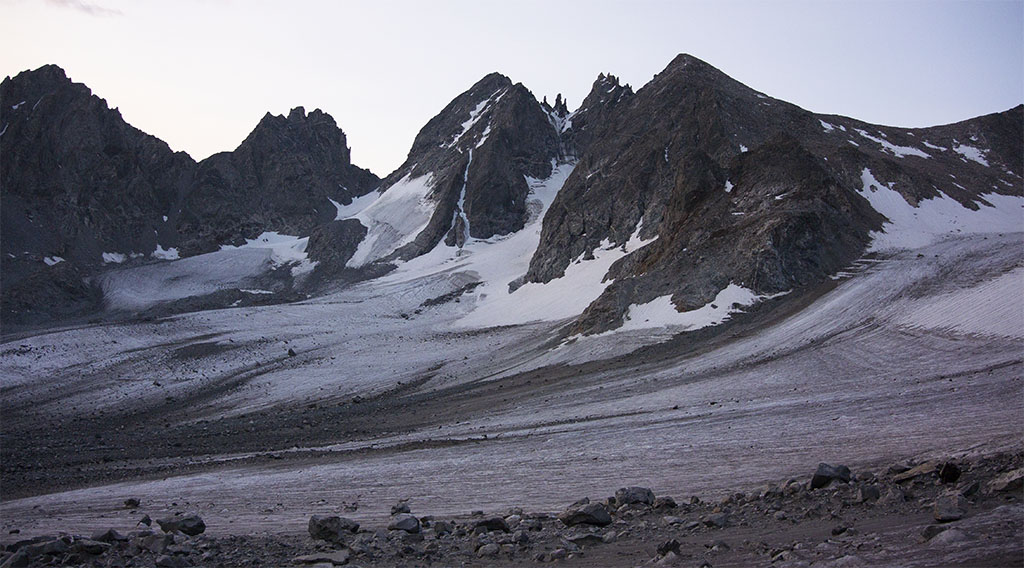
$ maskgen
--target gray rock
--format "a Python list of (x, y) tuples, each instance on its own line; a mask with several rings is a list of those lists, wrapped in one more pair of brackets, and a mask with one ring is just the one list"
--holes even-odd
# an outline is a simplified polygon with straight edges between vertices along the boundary
[(578, 527), (566, 534), (563, 538), (567, 541), (579, 546), (585, 546), (603, 543), (603, 535), (592, 530), (585, 529), (581, 527)]
[(857, 501), (863, 503), (871, 501), (875, 501), (879, 499), (881, 495), (879, 488), (875, 485), (862, 485), (858, 488)]
[(27, 552), (23, 549), (20, 549), (16, 551), (1, 564), (0, 563), (0, 568), (25, 568), (31, 565), (31, 559)]
[(310, 519), (308, 525), (309, 536), (315, 540), (323, 540), (331, 542), (342, 542), (346, 534), (351, 534), (357, 532), (359, 528), (359, 523), (350, 519), (337, 516), (327, 516), (313, 515)]
[(493, 543), (483, 545), (476, 550), (476, 555), (479, 557), (493, 556), (497, 556), (501, 549), (500, 545)]
[(851, 479), (851, 473), (848, 467), (844, 466), (834, 466), (824, 463), (820, 463), (810, 483), (811, 489), (816, 489), (824, 487), (828, 485), (833, 481), (839, 481), (845, 483), (849, 483)]
[(69, 544), (62, 539), (54, 539), (24, 546), (24, 549), (30, 557), (35, 557), (43, 555), (60, 555), (69, 551)]
[(99, 555), (104, 553), (111, 548), (111, 544), (95, 540), (85, 539), (79, 539), (74, 542), (71, 547), (72, 551), (93, 555)]
[(114, 529), (109, 529), (107, 530), (93, 534), (91, 540), (107, 543), (122, 542), (127, 541), (128, 537), (120, 533)]
[(683, 518), (675, 516), (666, 516), (661, 520), (667, 525), (680, 525), (686, 522)]
[(599, 526), (605, 526), (612, 523), (611, 517), (605, 506), (599, 503), (592, 503), (575, 508), (571, 508), (558, 516), (559, 520), (567, 526), (571, 527), (581, 524), (585, 524)]
[(957, 494), (950, 495), (940, 495), (936, 500), (933, 509), (933, 515), (936, 520), (940, 522), (949, 522), (961, 519), (966, 513), (967, 502), (961, 495)]
[(934, 524), (926, 527), (922, 532), (922, 538), (925, 542), (929, 541), (936, 536), (950, 527), (947, 525), (942, 525)]
[(129, 498), (124, 500), (124, 504), (126, 508), (134, 509), (140, 506), (140, 500), (136, 498)]
[(642, 504), (653, 505), (655, 500), (655, 496), (652, 490), (648, 488), (633, 486), (634, 487), (622, 488), (615, 492), (615, 501), (618, 506), (634, 504)]
[(156, 520), (158, 524), (163, 531), (167, 533), (180, 532), (189, 536), (195, 536), (205, 532), (205, 524), (198, 514), (194, 513), (183, 514)]
[(673, 509), (677, 508), (677, 504), (672, 497), (666, 496), (659, 496), (661, 497), (656, 497), (653, 503), (653, 508), (660, 510), (664, 510)]
[(943, 531), (934, 537), (929, 541), (929, 546), (943, 547), (952, 545), (956, 545), (969, 542), (971, 539), (967, 533), (957, 528), (950, 528), (950, 529)]
[(674, 553), (678, 555), (680, 552), (680, 545), (679, 541), (675, 539), (671, 539), (660, 544), (657, 549), (657, 554), (660, 556), (664, 556), (670, 553)]
[(1003, 492), (1018, 491), (1024, 488), (1024, 467), (1001, 474), (988, 484), (989, 491), (994, 492)]
[(487, 532), (493, 531), (510, 532), (510, 529), (507, 522), (501, 517), (496, 516), (477, 521), (474, 526), (474, 529), (482, 529)]
[(719, 513), (717, 514), (713, 514), (702, 519), (702, 521), (707, 527), (723, 528), (727, 526), (729, 521), (728, 513)]
[(391, 515), (403, 514), (407, 514), (411, 513), (410, 507), (406, 501), (399, 501), (396, 505), (392, 506), (391, 511)]
[(400, 530), (409, 533), (418, 533), (420, 530), (420, 522), (418, 518), (408, 513), (401, 513), (393, 516), (388, 525), (388, 530)]
[(140, 549), (149, 551), (155, 554), (161, 554), (165, 551), (167, 547), (174, 543), (174, 538), (171, 534), (157, 535), (156, 534), (135, 538), (132, 543)]

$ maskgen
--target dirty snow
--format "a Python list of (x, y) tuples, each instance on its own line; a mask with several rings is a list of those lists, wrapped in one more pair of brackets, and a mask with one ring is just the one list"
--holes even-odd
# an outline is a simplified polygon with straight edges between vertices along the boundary
[(175, 248), (164, 249), (161, 245), (158, 244), (155, 251), (150, 255), (154, 258), (162, 260), (176, 260), (180, 258), (179, 251)]
[(961, 333), (1024, 339), (1024, 304), (1021, 300), (1024, 289), (1024, 266), (1018, 268), (992, 279), (985, 280), (973, 286), (956, 290), (931, 298), (915, 301), (899, 322), (912, 327), (954, 331)]
[(774, 296), (760, 295), (744, 287), (731, 283), (725, 289), (721, 290), (711, 302), (699, 308), (680, 312), (671, 300), (671, 295), (662, 296), (644, 304), (634, 304), (629, 307), (624, 324), (618, 329), (607, 333), (674, 326), (679, 331), (690, 331), (720, 324), (726, 321), (734, 314), (751, 305)]
[(882, 145), (884, 151), (891, 153), (897, 157), (902, 158), (910, 155), (925, 158), (931, 158), (930, 155), (916, 148), (908, 146), (899, 146), (881, 138), (876, 137), (869, 134), (865, 131), (860, 129), (853, 129), (861, 136)]
[(871, 251), (907, 248), (912, 249), (924, 246), (951, 235), (1016, 232), (1024, 231), (1024, 197), (1003, 195), (992, 193), (982, 195), (977, 202), (979, 207), (977, 211), (969, 209), (940, 191), (937, 197), (921, 200), (917, 207), (913, 207), (893, 187), (892, 183), (887, 185), (877, 180), (868, 168), (862, 170), (862, 189), (857, 192), (867, 199), (873, 208), (888, 219), (881, 231), (872, 233)]
[(990, 165), (985, 156), (986, 150), (982, 150), (978, 148), (957, 143), (954, 139), (953, 150), (962, 156), (965, 160), (970, 160), (987, 167)]
[(436, 206), (430, 196), (433, 185), (433, 173), (415, 178), (408, 174), (386, 190), (369, 205), (354, 215), (368, 230), (367, 234), (348, 263), (349, 267), (359, 267), (386, 256), (402, 246), (412, 241), (427, 226)]

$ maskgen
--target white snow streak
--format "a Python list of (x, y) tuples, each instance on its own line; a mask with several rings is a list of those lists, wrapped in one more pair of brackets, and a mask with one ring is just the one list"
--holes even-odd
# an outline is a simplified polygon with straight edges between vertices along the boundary
[(907, 146), (901, 146), (895, 145), (888, 141), (868, 134), (866, 131), (859, 129), (854, 130), (863, 137), (875, 142), (879, 144), (883, 147), (883, 151), (886, 151), (900, 158), (910, 155), (926, 158), (930, 158), (930, 155), (916, 148)]

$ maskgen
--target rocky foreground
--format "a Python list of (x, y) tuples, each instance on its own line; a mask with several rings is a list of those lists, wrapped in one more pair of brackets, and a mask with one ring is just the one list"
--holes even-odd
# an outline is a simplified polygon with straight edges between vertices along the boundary
[(395, 504), (388, 522), (368, 527), (341, 516), (312, 516), (306, 536), (255, 535), (216, 537), (205, 535), (205, 526), (198, 514), (185, 512), (153, 521), (145, 512), (145, 504), (128, 497), (124, 506), (139, 510), (137, 527), (117, 527), (88, 537), (62, 534), (17, 541), (4, 547), (0, 567), (63, 566), (127, 567), (358, 566), (503, 566), (554, 563), (570, 566), (678, 565), (683, 566), (1024, 566), (1024, 451), (974, 459), (901, 463), (876, 472), (854, 472), (842, 465), (820, 464), (812, 476), (773, 484), (755, 491), (738, 492), (718, 502), (706, 502), (695, 496), (680, 501), (640, 487), (623, 488), (603, 501), (581, 499), (559, 514), (533, 513), (516, 508), (501, 514), (475, 512), (464, 518), (446, 519), (413, 515), (409, 501)]

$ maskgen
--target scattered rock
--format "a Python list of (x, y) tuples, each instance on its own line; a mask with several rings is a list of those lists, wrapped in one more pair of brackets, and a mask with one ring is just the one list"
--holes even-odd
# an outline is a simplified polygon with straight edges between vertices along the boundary
[(578, 546), (584, 546), (596, 544), (600, 544), (604, 542), (602, 534), (581, 528), (578, 528), (564, 536), (565, 540), (570, 542)]
[(949, 525), (943, 525), (933, 524), (926, 527), (922, 532), (922, 538), (925, 542), (929, 541), (937, 535), (949, 528)]
[(197, 513), (190, 513), (182, 515), (157, 520), (158, 525), (166, 533), (180, 532), (189, 536), (195, 536), (205, 532), (206, 525)]
[(961, 471), (958, 465), (953, 462), (944, 462), (939, 468), (937, 473), (941, 482), (944, 483), (955, 483), (961, 477)]
[(1020, 491), (1024, 486), (1024, 468), (1020, 468), (1000, 475), (993, 480), (987, 485), (990, 492), (1001, 492)]
[(837, 536), (841, 535), (849, 530), (849, 527), (842, 525), (837, 525), (831, 529), (831, 533), (833, 536)]
[(933, 516), (939, 522), (949, 522), (961, 519), (966, 513), (966, 501), (960, 494), (940, 495), (935, 502), (933, 510)]
[(411, 509), (406, 501), (399, 501), (397, 504), (391, 507), (391, 515), (403, 514), (407, 514), (411, 513)]
[(565, 525), (570, 527), (581, 524), (585, 524), (599, 526), (606, 526), (612, 523), (611, 517), (605, 506), (599, 503), (587, 504), (580, 507), (573, 507), (558, 516), (559, 520)]
[(729, 518), (726, 513), (717, 513), (701, 519), (705, 526), (717, 528), (723, 528), (727, 526)]
[(474, 526), (474, 530), (480, 529), (485, 532), (498, 531), (507, 533), (510, 532), (510, 528), (504, 518), (496, 516), (477, 521)]
[(653, 505), (654, 508), (660, 510), (666, 510), (673, 509), (677, 508), (677, 504), (672, 497), (666, 496), (661, 496), (655, 498)]
[(289, 348), (287, 352), (287, 353), (289, 357), (295, 357), (296, 355), (296, 353), (293, 348)]
[(497, 556), (501, 549), (500, 545), (493, 543), (485, 544), (477, 549), (476, 554), (478, 557), (493, 556)]
[(653, 505), (655, 500), (655, 496), (652, 490), (648, 488), (633, 486), (635, 487), (622, 488), (615, 492), (615, 501), (618, 506), (634, 504), (640, 504)]
[(971, 540), (967, 533), (957, 528), (950, 528), (933, 537), (929, 542), (929, 546), (946, 546), (964, 543)]
[(666, 525), (680, 525), (686, 522), (683, 518), (675, 516), (666, 516), (662, 518)]
[(881, 496), (880, 489), (875, 485), (862, 485), (858, 488), (857, 501), (861, 503), (878, 500)]
[(152, 525), (152, 521), (151, 517), (147, 514), (143, 516), (143, 517), (137, 524), (136, 526), (143, 525), (147, 526), (147, 527)]
[(849, 483), (851, 479), (851, 472), (847, 466), (834, 466), (821, 462), (811, 480), (810, 485), (812, 489), (818, 489), (826, 486), (833, 481), (840, 481), (844, 483)]
[(140, 500), (137, 498), (129, 498), (124, 500), (124, 504), (126, 508), (132, 509), (140, 507)]
[(401, 513), (393, 516), (388, 526), (388, 530), (400, 530), (409, 533), (420, 533), (420, 522), (418, 518), (408, 513)]
[(454, 532), (455, 528), (455, 524), (447, 521), (435, 521), (432, 525), (432, 527), (435, 532), (435, 534), (439, 535), (450, 534)]
[(671, 539), (660, 544), (657, 549), (657, 555), (664, 556), (670, 553), (680, 554), (680, 545), (679, 541), (675, 539)]
[(899, 483), (925, 475), (935, 474), (940, 466), (940, 462), (936, 461), (929, 461), (898, 474), (893, 477), (894, 482)]
[(315, 540), (323, 540), (331, 542), (342, 542), (346, 533), (356, 533), (359, 528), (359, 523), (350, 519), (337, 516), (327, 516), (313, 515), (310, 519), (308, 525), (309, 536)]

